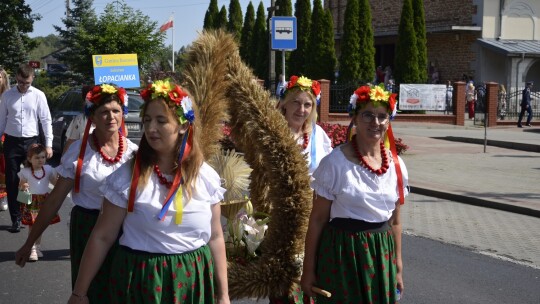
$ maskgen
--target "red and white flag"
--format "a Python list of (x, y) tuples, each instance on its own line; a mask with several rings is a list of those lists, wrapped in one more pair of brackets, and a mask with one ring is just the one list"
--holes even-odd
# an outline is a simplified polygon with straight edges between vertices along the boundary
[(173, 20), (172, 15), (167, 22), (160, 27), (160, 32), (163, 32), (173, 27)]

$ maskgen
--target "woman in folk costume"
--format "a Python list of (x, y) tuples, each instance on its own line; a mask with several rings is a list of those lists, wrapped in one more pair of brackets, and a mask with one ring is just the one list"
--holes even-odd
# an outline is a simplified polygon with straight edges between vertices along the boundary
[[(317, 105), (320, 103), (321, 93), (320, 83), (303, 76), (292, 75), (281, 91), (278, 108), (284, 116), (291, 131), (293, 136), (301, 150), (306, 156), (310, 175), (314, 172), (322, 159), (332, 151), (331, 140), (323, 129), (316, 124), (317, 118)], [(303, 295), (299, 286), (293, 289), (291, 294), (278, 297), (270, 297), (270, 303), (303, 303)]]
[[(324, 159), (313, 174), (312, 188), (315, 192), (306, 238), (305, 255), (301, 283), (303, 291), (309, 295), (314, 295), (311, 287), (316, 286), (333, 293), (331, 298), (317, 297), (317, 303), (396, 303), (397, 289), (401, 294), (404, 288), (402, 274), (400, 205), (404, 202), (404, 196), (408, 194), (407, 188), (408, 178), (406, 167), (401, 159), (397, 156), (390, 121), (396, 113), (395, 95), (385, 90), (383, 86), (362, 86), (355, 91), (351, 98), (350, 112), (356, 132), (349, 143), (340, 146)], [(392, 144), (389, 149), (385, 142)]]
[(205, 162), (192, 124), (195, 118), (190, 97), (183, 89), (167, 80), (158, 80), (142, 91), (141, 95), (145, 102), (141, 113), (144, 125), (144, 132), (135, 161), (125, 164), (108, 177), (100, 189), (104, 196), (103, 209), (84, 253), (79, 274), (69, 303), (88, 303), (86, 294), (93, 278), (115, 240), (115, 236), (122, 229), (122, 234), (119, 240), (120, 247), (115, 256), (110, 275), (111, 288), (110, 295), (114, 303), (229, 303), (225, 247), (220, 219), (220, 205), (225, 189), (221, 187), (219, 175)]
[(324, 130), (316, 124), (317, 118), (317, 106), (320, 102), (320, 83), (312, 80), (303, 76), (300, 77), (293, 75), (282, 91), (281, 95), (281, 99), (278, 107), (284, 116), (295, 138), (303, 153), (307, 155), (307, 159), (310, 175), (316, 169), (321, 160), (332, 151), (332, 144), (330, 139)]
[[(54, 188), (47, 198), (25, 243), (16, 253), (16, 263), (23, 268), (31, 252), (32, 246), (48, 226), (69, 193), (72, 192), (72, 200), (75, 205), (71, 211), (70, 230), (70, 246), (72, 281), (72, 285), (75, 283), (81, 258), (87, 242), (96, 222), (102, 206), (103, 196), (98, 188), (105, 179), (109, 175), (132, 157), (137, 149), (136, 145), (123, 136), (119, 130), (123, 127), (123, 117), (127, 112), (128, 96), (123, 88), (107, 84), (102, 84), (93, 88), (87, 95), (85, 112), (89, 115), (83, 139), (73, 143), (62, 157), (60, 165), (56, 168), (59, 178)], [(92, 282), (88, 292), (88, 296), (92, 302), (106, 303), (107, 291), (109, 287), (109, 273), (110, 259), (107, 259)], [(89, 130), (92, 123), (96, 126), (94, 130), (90, 135)], [(117, 234), (111, 237), (117, 238)]]

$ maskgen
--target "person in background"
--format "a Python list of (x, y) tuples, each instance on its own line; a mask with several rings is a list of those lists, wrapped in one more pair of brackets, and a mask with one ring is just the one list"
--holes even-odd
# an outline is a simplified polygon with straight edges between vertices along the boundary
[[(315, 191), (305, 244), (305, 253), (301, 283), (303, 292), (313, 297), (312, 287), (316, 286), (331, 293), (333, 297), (327, 298), (317, 295), (316, 303), (395, 303), (404, 290), (401, 245), (402, 226), (400, 216), (400, 207), (408, 193), (408, 175), (405, 165), (396, 152), (389, 120), (396, 115), (396, 94), (392, 94), (380, 86), (360, 86), (351, 97), (349, 110), (356, 133), (349, 143), (341, 145), (324, 158), (313, 175), (312, 187)], [(390, 150), (384, 145), (386, 136), (390, 142)]]
[(281, 96), (282, 92), (285, 87), (286, 84), (285, 77), (283, 74), (280, 74), (278, 80), (277, 84), (276, 85), (276, 95), (279, 99), (279, 96)]
[[(103, 196), (98, 189), (107, 176), (116, 170), (124, 163), (132, 158), (138, 147), (119, 133), (124, 113), (127, 113), (128, 97), (123, 88), (107, 84), (103, 84), (94, 87), (87, 95), (85, 112), (89, 115), (83, 139), (75, 141), (62, 157), (60, 165), (56, 168), (59, 178), (54, 188), (43, 205), (25, 243), (16, 253), (16, 263), (23, 268), (30, 255), (32, 246), (48, 226), (62, 205), (67, 195), (71, 192), (72, 201), (75, 205), (72, 209), (70, 215), (70, 247), (72, 287), (76, 281), (80, 262), (89, 237), (95, 225), (102, 206)], [(108, 258), (101, 268), (96, 268), (99, 273), (94, 279), (88, 292), (89, 299), (94, 303), (107, 303), (105, 296), (110, 286), (109, 277), (112, 258)], [(94, 132), (89, 133), (91, 122), (95, 125)], [(110, 249), (111, 257), (118, 246)]]
[(504, 120), (506, 115), (506, 103), (507, 93), (504, 85), (502, 84), (499, 85), (498, 98), (498, 114), (501, 120)]
[(452, 114), (453, 111), (452, 106), (453, 91), (453, 87), (451, 81), (449, 80), (447, 81), (446, 94), (446, 99), (445, 114)]
[(472, 120), (473, 118), (474, 120), (475, 113), (476, 93), (474, 85), (472, 81), (469, 81), (466, 87), (466, 98), (468, 113), (468, 118)]
[(52, 122), (50, 112), (45, 94), (31, 85), (34, 79), (34, 71), (32, 67), (27, 64), (21, 64), (18, 68), (16, 75), (17, 85), (6, 91), (1, 95), (0, 106), (0, 137), (5, 134), (4, 148), (6, 189), (7, 191), (8, 203), (12, 224), (8, 231), (14, 233), (20, 232), (21, 226), (21, 216), (19, 203), (16, 201), (18, 191), (19, 181), (18, 173), (22, 163), (26, 158), (27, 153), (29, 146), (39, 142), (39, 124), (41, 123), (45, 139), (46, 154), (47, 158), (51, 158), (53, 154), (52, 147)]
[(386, 66), (384, 69), (384, 83), (385, 87), (388, 87), (389, 83), (392, 78), (392, 70), (390, 66)]
[[(21, 202), (22, 222), (23, 225), (28, 225), (28, 232), (30, 233), (40, 210), (49, 193), (49, 183), (54, 185), (57, 180), (57, 175), (55, 169), (46, 164), (46, 150), (44, 146), (40, 144), (32, 144), (29, 148), (27, 155), (27, 159), (25, 162), (25, 167), (18, 173), (20, 180), (19, 190), (28, 191), (32, 194), (32, 203), (29, 205)], [(41, 249), (41, 237), (39, 237), (31, 249), (31, 253), (29, 257), (29, 261), (36, 261), (43, 256)], [(57, 213), (49, 223), (54, 224), (60, 222), (60, 218)]]
[(141, 113), (144, 125), (144, 132), (135, 161), (125, 164), (107, 178), (100, 188), (104, 197), (102, 211), (83, 255), (81, 266), (69, 303), (88, 303), (87, 292), (92, 279), (103, 262), (118, 233), (123, 231), (119, 240), (120, 248), (115, 255), (110, 274), (110, 297), (113, 303), (229, 303), (225, 246), (220, 219), (220, 202), (224, 194), (219, 175), (205, 162), (192, 124), (195, 118), (190, 97), (183, 89), (167, 80), (157, 80), (141, 92), (144, 103)]
[[(303, 76), (300, 77), (293, 75), (282, 92), (280, 101), (278, 108), (284, 116), (293, 135), (297, 142), (301, 152), (307, 156), (308, 171), (310, 175), (314, 172), (322, 159), (332, 151), (332, 142), (326, 133), (320, 126), (316, 124), (317, 118), (317, 106), (320, 101), (320, 83)], [(270, 303), (302, 303), (303, 299), (303, 295), (300, 288), (296, 288), (291, 295), (285, 295), (278, 297), (270, 297)]]
[(518, 122), (517, 124), (519, 128), (522, 128), (522, 124), (521, 124), (523, 117), (526, 111), (528, 114), (526, 124), (527, 127), (532, 127), (531, 122), (532, 118), (531, 97), (531, 91), (533, 84), (532, 80), (528, 82), (526, 82), (526, 85), (522, 92), (521, 110), (519, 116)]
[(9, 75), (7, 73), (3, 68), (0, 68), (0, 96), (6, 91), (10, 89)]
[[(68, 127), (65, 134), (66, 140), (65, 146), (63, 152), (67, 151), (70, 145), (75, 141), (81, 139), (82, 139), (87, 121), (86, 113), (85, 115), (84, 111), (86, 100), (86, 96), (93, 86), (83, 86), (81, 89), (81, 94), (83, 109), (83, 113), (80, 114), (73, 118)], [(94, 128), (93, 124), (89, 132), (92, 132)]]
[(309, 169), (310, 175), (316, 169), (321, 160), (332, 151), (332, 142), (326, 133), (317, 123), (317, 106), (320, 101), (320, 93), (321, 91), (319, 82), (315, 81), (303, 76), (299, 77), (293, 74), (282, 93), (278, 108), (284, 116), (292, 133), (303, 153), (307, 155)]
[[(3, 68), (0, 68), (0, 101), (1, 99), (1, 95), (6, 91), (10, 89), (9, 75), (7, 73)], [(0, 152), (0, 173), (3, 177), (2, 182), (2, 184), (4, 184), (5, 174), (5, 165), (4, 156), (2, 152)], [(5, 196), (0, 198), (0, 211), (4, 211), (9, 209), (8, 208), (7, 200)], [(3, 145), (4, 137), (5, 136), (0, 136), (0, 145)], [(4, 191), (3, 190), (0, 194), (4, 195), (8, 194)]]

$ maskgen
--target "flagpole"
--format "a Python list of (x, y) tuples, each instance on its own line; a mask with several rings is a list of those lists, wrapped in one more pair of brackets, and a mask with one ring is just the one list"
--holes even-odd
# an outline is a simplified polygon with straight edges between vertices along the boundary
[(175, 70), (175, 66), (174, 51), (175, 47), (174, 40), (174, 32), (175, 27), (174, 20), (174, 10), (172, 13), (172, 21), (173, 19), (172, 28), (172, 71), (174, 74)]

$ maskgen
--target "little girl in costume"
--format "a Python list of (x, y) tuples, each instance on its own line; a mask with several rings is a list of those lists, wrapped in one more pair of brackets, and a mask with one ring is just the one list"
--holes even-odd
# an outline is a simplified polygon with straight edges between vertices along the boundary
[[(37, 217), (42, 204), (45, 200), (49, 193), (49, 182), (55, 185), (57, 178), (56, 170), (50, 166), (45, 164), (46, 160), (46, 150), (44, 146), (40, 144), (32, 144), (29, 148), (27, 154), (27, 159), (25, 162), (25, 166), (18, 174), (20, 181), (19, 188), (22, 190), (29, 190), (32, 195), (32, 203), (29, 205), (25, 204), (21, 204), (22, 224), (28, 226), (29, 234)], [(32, 248), (31, 254), (28, 261), (37, 261), (39, 257), (44, 256), (40, 250), (41, 236), (36, 242)], [(52, 224), (57, 223), (61, 220), (57, 214), (50, 223)]]

